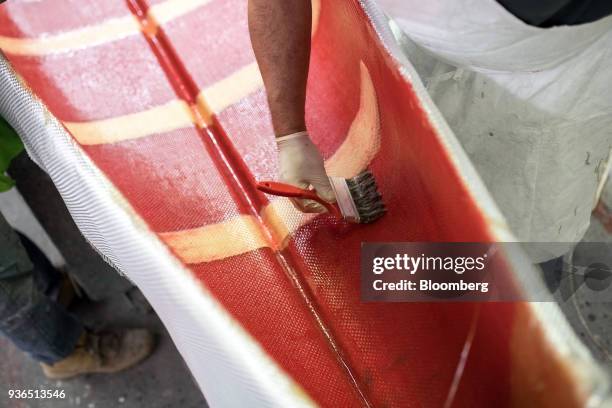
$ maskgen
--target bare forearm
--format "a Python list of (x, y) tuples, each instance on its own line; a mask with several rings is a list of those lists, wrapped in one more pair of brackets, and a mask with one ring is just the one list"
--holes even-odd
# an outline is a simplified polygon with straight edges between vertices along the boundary
[[(320, 197), (331, 202), (336, 199), (325, 170), (323, 157), (306, 132), (305, 119), (305, 109), (306, 89), (309, 65), (312, 16), (311, 0), (249, 0), (249, 26), (252, 44), (268, 96), (268, 101), (275, 133), (277, 138), (279, 173), (281, 181), (301, 188), (314, 188)], [(324, 211), (323, 207), (304, 200), (291, 200), (299, 210), (306, 212), (317, 212)]]
[(249, 0), (249, 28), (253, 47), (267, 93), (275, 134), (281, 136), (305, 130), (304, 110), (310, 53), (311, 17), (311, 0)]

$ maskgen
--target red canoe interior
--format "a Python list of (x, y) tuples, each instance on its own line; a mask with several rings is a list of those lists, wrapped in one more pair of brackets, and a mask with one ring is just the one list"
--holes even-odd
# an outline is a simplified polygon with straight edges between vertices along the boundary
[[(332, 156), (343, 142), (360, 106), (361, 67), (366, 66), (375, 89), (380, 117), (380, 149), (370, 164), (388, 208), (388, 215), (372, 225), (340, 225), (329, 216), (322, 215), (294, 231), (287, 246), (266, 246), (219, 259), (193, 263), (177, 253), (199, 280), (314, 401), (325, 407), (376, 406), (443, 406), (455, 384), (454, 406), (483, 407), (518, 405), (523, 401), (571, 404), (573, 392), (563, 390), (564, 374), (550, 374), (532, 390), (518, 370), (533, 369), (515, 356), (522, 330), (528, 311), (520, 304), (361, 303), (359, 291), (359, 250), (362, 241), (493, 241), (484, 216), (447, 154), (411, 85), (400, 74), (396, 64), (381, 45), (371, 24), (357, 1), (321, 0), (317, 28), (314, 34), (307, 111), (310, 133), (327, 158)], [(181, 100), (194, 109), (195, 123), (109, 143), (82, 144), (83, 149), (157, 235), (227, 222), (241, 215), (255, 217), (263, 231), (272, 231), (262, 214), (270, 199), (254, 190), (254, 180), (276, 178), (275, 150), (264, 91), (260, 86), (212, 115), (197, 95), (254, 62), (246, 22), (246, 0), (214, 0), (169, 20), (152, 18), (149, 8), (162, 1), (129, 0), (121, 1), (44, 0), (37, 2), (10, 2), (0, 8), (0, 36), (28, 39), (51, 37), (132, 15), (137, 17), (143, 31), (64, 52), (36, 53), (5, 51), (8, 60), (30, 88), (60, 121), (86, 123), (131, 115)], [(463, 371), (457, 372), (465, 345), (471, 346)], [(228, 84), (229, 94), (242, 83)], [(537, 339), (525, 347), (539, 348)], [(549, 364), (543, 351), (541, 365)]]

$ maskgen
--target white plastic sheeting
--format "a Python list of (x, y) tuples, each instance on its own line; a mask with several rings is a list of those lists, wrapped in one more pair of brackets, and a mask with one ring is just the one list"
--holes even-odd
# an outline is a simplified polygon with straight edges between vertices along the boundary
[[(529, 26), (518, 19), (493, 0), (379, 0), (380, 4), (406, 36), (403, 42), (404, 48), (425, 84), (433, 100), (462, 144), (518, 239), (529, 242), (578, 242), (586, 231), (600, 186), (608, 172), (607, 164), (612, 142), (612, 69), (612, 16), (587, 24), (546, 29)], [(571, 245), (558, 245), (555, 253), (531, 253), (534, 261), (540, 262), (566, 253)]]

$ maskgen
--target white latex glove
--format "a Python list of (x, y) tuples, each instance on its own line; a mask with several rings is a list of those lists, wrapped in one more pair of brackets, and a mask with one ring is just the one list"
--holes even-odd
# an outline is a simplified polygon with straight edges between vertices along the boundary
[[(280, 178), (282, 182), (306, 189), (313, 188), (316, 190), (318, 196), (329, 202), (335, 202), (335, 195), (333, 191), (324, 167), (324, 161), (319, 151), (310, 139), (307, 132), (300, 132), (285, 136), (276, 139), (279, 154), (280, 174)], [(325, 208), (319, 204), (311, 200), (292, 199), (293, 204), (302, 212), (325, 212)]]

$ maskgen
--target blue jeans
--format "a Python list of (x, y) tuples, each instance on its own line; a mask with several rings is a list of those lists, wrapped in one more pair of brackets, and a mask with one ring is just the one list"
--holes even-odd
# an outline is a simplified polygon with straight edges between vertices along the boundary
[(40, 362), (51, 364), (60, 360), (72, 353), (84, 329), (81, 323), (52, 298), (51, 293), (58, 288), (61, 276), (50, 264), (34, 244), (21, 239), (0, 214), (0, 332), (10, 339), (16, 346)]

